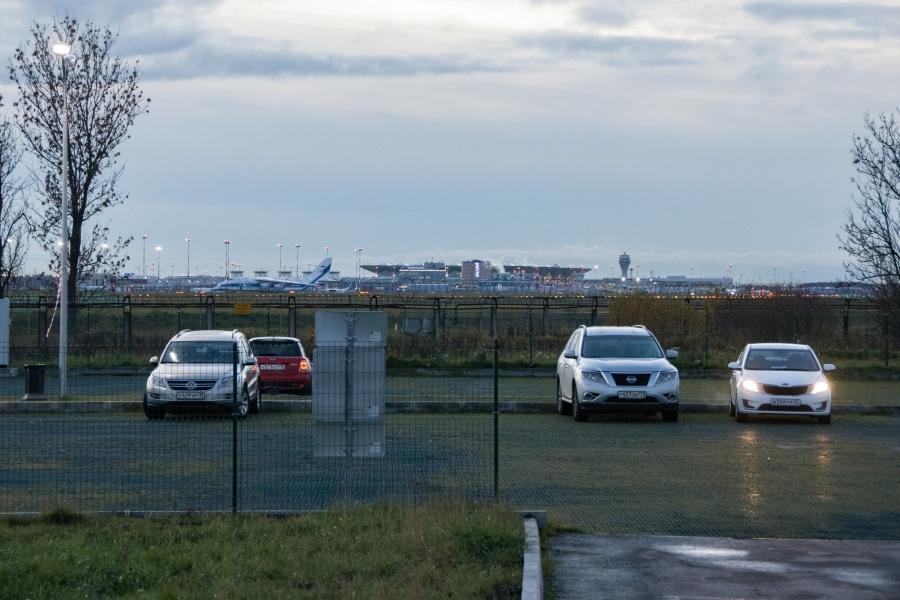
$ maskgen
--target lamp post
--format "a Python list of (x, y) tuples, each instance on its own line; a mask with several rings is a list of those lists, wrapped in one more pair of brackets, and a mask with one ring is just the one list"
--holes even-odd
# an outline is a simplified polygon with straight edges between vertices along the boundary
[(360, 246), (360, 248), (355, 248), (354, 251), (356, 254), (356, 286), (357, 292), (359, 291), (360, 273), (360, 268), (361, 254), (363, 250)]
[(68, 332), (68, 246), (69, 242), (68, 233), (68, 200), (67, 196), (68, 186), (69, 139), (68, 124), (68, 87), (66, 62), (73, 58), (71, 44), (59, 42), (52, 45), (52, 52), (60, 57), (63, 91), (61, 178), (60, 190), (61, 194), (60, 212), (61, 216), (60, 281), (60, 319), (59, 342), (59, 373), (60, 397), (65, 396), (67, 389), (67, 354)]
[(187, 268), (186, 273), (188, 281), (190, 276), (190, 250), (191, 238), (186, 236), (185, 241), (187, 244)]
[(297, 243), (295, 246), (296, 252), (296, 275), (297, 279), (300, 279), (300, 252), (301, 244)]
[(163, 247), (160, 246), (156, 246), (155, 249), (157, 257), (156, 261), (157, 281), (158, 282), (160, 281), (161, 273), (160, 253)]
[(281, 243), (277, 243), (276, 245), (278, 249), (279, 254), (278, 271), (280, 272), (282, 269), (282, 254), (283, 244)]
[(142, 266), (142, 276), (146, 278), (146, 243), (149, 236), (147, 234), (143, 234), (142, 237), (143, 243)]
[(224, 240), (225, 252), (225, 275), (224, 273), (225, 280), (229, 279), (229, 273), (231, 265), (230, 260), (230, 250), (231, 240)]

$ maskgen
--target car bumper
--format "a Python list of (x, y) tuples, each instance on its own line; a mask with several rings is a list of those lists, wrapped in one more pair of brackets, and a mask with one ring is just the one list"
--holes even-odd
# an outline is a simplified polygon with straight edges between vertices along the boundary
[[(615, 387), (593, 382), (582, 382), (582, 386), (579, 390), (579, 405), (582, 410), (593, 412), (639, 412), (667, 410), (677, 410), (679, 405), (679, 388), (678, 381), (655, 386), (641, 387)], [(637, 398), (622, 397), (631, 394), (644, 396)]]
[(290, 377), (275, 375), (270, 373), (262, 372), (260, 379), (260, 387), (265, 392), (301, 392), (307, 390), (311, 387), (311, 377), (308, 375), (302, 375)]
[(151, 389), (147, 391), (147, 405), (155, 407), (166, 407), (183, 406), (187, 407), (198, 406), (232, 406), (234, 403), (234, 399), (231, 393), (225, 393), (210, 391), (204, 392), (202, 397), (195, 396), (189, 397), (182, 395), (170, 390)]
[(786, 397), (777, 396), (761, 393), (743, 392), (738, 410), (745, 414), (823, 416), (831, 414), (832, 406), (830, 394), (806, 394), (798, 396), (789, 397), (790, 401), (797, 404), (783, 404), (781, 399)]

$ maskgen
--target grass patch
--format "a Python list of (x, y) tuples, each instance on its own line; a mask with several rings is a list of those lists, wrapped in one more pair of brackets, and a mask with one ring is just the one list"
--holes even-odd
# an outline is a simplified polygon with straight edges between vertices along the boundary
[(417, 598), (518, 598), (520, 591), (523, 536), (520, 517), (508, 510), (492, 506), (451, 505), (408, 508), (371, 506), (280, 518), (256, 516), (190, 516), (146, 518), (95, 517), (59, 510), (34, 519), (8, 519), (0, 521), (0, 584), (4, 597), (19, 598), (151, 597), (160, 598)]

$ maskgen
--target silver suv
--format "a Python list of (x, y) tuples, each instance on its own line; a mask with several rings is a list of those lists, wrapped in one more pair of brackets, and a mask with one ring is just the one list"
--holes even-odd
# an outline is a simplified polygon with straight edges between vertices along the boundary
[(557, 369), (557, 404), (559, 414), (573, 414), (575, 421), (586, 421), (590, 412), (641, 412), (651, 415), (661, 411), (664, 421), (673, 422), (679, 419), (679, 372), (667, 359), (677, 358), (678, 353), (674, 348), (664, 352), (656, 337), (644, 327), (637, 325), (629, 327), (580, 327), (574, 331), (559, 358)]
[[(175, 335), (167, 344), (161, 357), (152, 357), (149, 362), (154, 368), (147, 380), (143, 404), (145, 414), (148, 419), (162, 419), (167, 411), (178, 407), (218, 407), (229, 409), (235, 406), (233, 393), (235, 357), (237, 362), (237, 394), (236, 413), (241, 419), (260, 410), (261, 399), (257, 361), (249, 347), (245, 336), (236, 330), (232, 331), (209, 330), (195, 331), (185, 330)], [(237, 357), (233, 354), (237, 344)]]

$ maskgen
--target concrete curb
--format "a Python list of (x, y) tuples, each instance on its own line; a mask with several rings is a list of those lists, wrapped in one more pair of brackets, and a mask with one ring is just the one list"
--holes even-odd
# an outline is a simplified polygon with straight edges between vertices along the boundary
[[(17, 413), (76, 413), (137, 412), (142, 410), (142, 403), (138, 401), (31, 401), (13, 400), (0, 402), (0, 414)], [(493, 402), (487, 401), (389, 401), (384, 404), (388, 412), (394, 414), (425, 414), (429, 413), (466, 414), (490, 413), (493, 409)], [(543, 414), (556, 412), (556, 403), (542, 401), (506, 401), (500, 403), (500, 412), (506, 414)], [(834, 414), (877, 415), (900, 415), (900, 405), (848, 405), (833, 407)], [(277, 400), (266, 398), (263, 405), (263, 412), (280, 413), (311, 412), (311, 400)], [(681, 402), (680, 409), (681, 414), (699, 414), (728, 413), (729, 404)]]
[(543, 600), (543, 577), (541, 559), (540, 537), (538, 523), (536, 518), (529, 516), (523, 520), (525, 535), (525, 547), (523, 557), (522, 592), (521, 600)]

